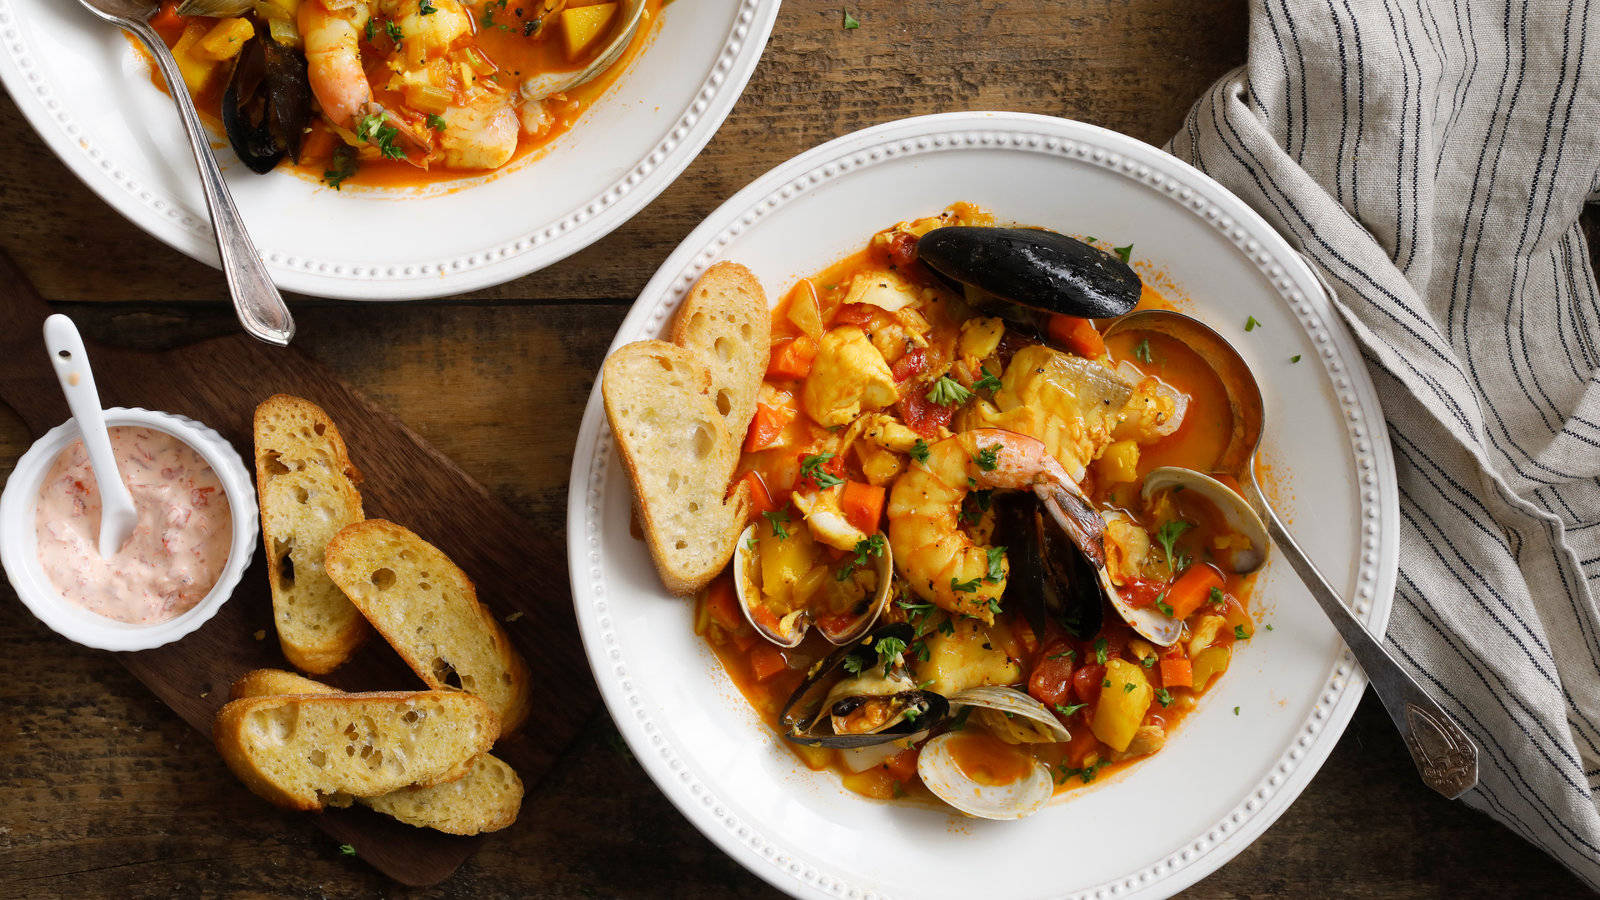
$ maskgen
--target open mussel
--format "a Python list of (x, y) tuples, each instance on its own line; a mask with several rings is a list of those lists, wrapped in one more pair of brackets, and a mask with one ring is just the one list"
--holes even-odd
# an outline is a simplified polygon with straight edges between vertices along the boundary
[(868, 747), (899, 740), (915, 740), (948, 717), (949, 703), (942, 695), (918, 689), (905, 670), (902, 655), (915, 637), (910, 625), (900, 623), (882, 626), (846, 645), (813, 666), (779, 715), (787, 730), (785, 737), (794, 743), (845, 749)]
[[(967, 293), (981, 307), (1000, 307), (991, 311), (1005, 316), (1007, 304), (1042, 313), (1070, 315), (1085, 318), (1110, 318), (1129, 313), (1139, 301), (1143, 285), (1137, 273), (1121, 259), (1076, 239), (1045, 229), (954, 226), (933, 229), (917, 240), (917, 258), (936, 273), (973, 289)], [(1000, 304), (986, 303), (986, 295), (1004, 302)]]
[(763, 565), (758, 525), (751, 524), (740, 536), (733, 558), (734, 581), (741, 611), (757, 633), (770, 642), (785, 648), (798, 647), (812, 626), (834, 646), (852, 643), (872, 628), (888, 604), (892, 592), (893, 558), (887, 539), (880, 536), (870, 539), (861, 564), (847, 561), (820, 579), (820, 585), (812, 586), (817, 593), (842, 592), (845, 603), (854, 599), (853, 605), (842, 613), (818, 615), (805, 603), (779, 617), (768, 609), (762, 593)]
[(1025, 492), (998, 495), (993, 502), (996, 514), (995, 543), (1007, 547), (1010, 569), (1006, 600), (1019, 600), (1022, 612), (1037, 637), (1046, 639), (1049, 619), (1054, 621), (1079, 638), (1088, 638), (1098, 633), (1103, 623), (1104, 601), (1097, 574), (1085, 555), (1061, 533), (1053, 518), (1046, 514), (1036, 494)]
[(240, 53), (222, 99), (221, 111), (224, 127), (235, 152), (248, 168), (259, 174), (270, 173), (284, 157), (298, 158), (303, 138), (312, 115), (312, 95), (308, 78), (306, 57), (299, 49), (282, 45), (269, 37), (258, 36), (247, 43)]

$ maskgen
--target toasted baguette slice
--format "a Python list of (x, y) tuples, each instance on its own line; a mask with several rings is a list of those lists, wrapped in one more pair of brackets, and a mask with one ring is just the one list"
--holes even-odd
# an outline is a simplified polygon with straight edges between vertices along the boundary
[(710, 268), (693, 286), (676, 315), (669, 337), (672, 343), (702, 355), (710, 369), (713, 400), (722, 415), (736, 444), (742, 444), (755, 410), (759, 389), (770, 360), (771, 316), (761, 284), (747, 267), (734, 262), (720, 262)]
[(699, 355), (663, 341), (642, 341), (619, 348), (604, 364), (602, 391), (607, 415), (633, 486), (637, 508), (657, 571), (668, 590), (684, 596), (702, 588), (728, 563), (747, 514), (749, 495), (742, 486), (731, 498), (726, 495), (738, 458), (739, 448), (710, 395), (710, 374)]
[(504, 734), (514, 730), (525, 720), (531, 704), (531, 677), (525, 663), (491, 613), (479, 603), (472, 582), (446, 555), (406, 528), (376, 518), (344, 528), (327, 547), (327, 573), (424, 682), (436, 689), (459, 688), (486, 701), (498, 714)]
[(324, 574), (325, 545), (342, 527), (365, 518), (356, 484), (361, 477), (350, 461), (340, 432), (322, 409), (307, 401), (286, 395), (274, 395), (257, 407), (254, 423), (255, 461), (262, 531), (277, 634), (285, 657), (297, 668), (319, 674), (334, 670), (355, 651), (370, 631), (363, 617)]
[[(524, 793), (523, 783), (509, 764), (485, 752), (475, 758), (465, 776), (458, 780), (424, 787), (413, 786), (375, 797), (356, 799), (360, 803), (413, 826), (430, 828), (450, 834), (471, 835), (504, 829), (517, 819)], [(247, 674), (233, 684), (230, 694), (233, 699), (286, 694), (316, 694), (339, 693), (335, 688), (287, 671), (261, 668)]]
[(498, 731), (498, 721), (490, 706), (469, 695), (453, 691), (271, 696), (235, 700), (222, 707), (212, 729), (215, 743), (231, 770), (254, 792), (276, 805), (299, 810), (320, 810), (331, 795), (376, 796), (415, 784), (431, 785), (464, 777), (475, 757), (489, 749)]

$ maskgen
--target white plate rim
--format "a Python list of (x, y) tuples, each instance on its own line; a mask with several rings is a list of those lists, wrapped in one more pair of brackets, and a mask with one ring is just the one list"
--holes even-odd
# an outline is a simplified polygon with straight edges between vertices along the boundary
[[(836, 138), (779, 165), (730, 198), (702, 222), (661, 265), (622, 324), (609, 350), (643, 335), (655, 335), (695, 281), (737, 235), (783, 203), (845, 173), (909, 155), (975, 147), (1002, 147), (1046, 153), (1093, 164), (1165, 193), (1229, 240), (1267, 279), (1318, 348), (1317, 360), (1329, 373), (1356, 464), (1365, 474), (1359, 495), (1362, 563), (1357, 570), (1355, 613), (1381, 641), (1391, 612), (1398, 557), (1398, 491), (1385, 420), (1359, 351), (1304, 257), (1245, 203), (1201, 171), (1143, 142), (1087, 123), (1027, 113), (976, 111), (930, 115), (887, 122)], [(618, 649), (600, 565), (600, 510), (612, 447), (597, 378), (588, 401), (576, 444), (568, 497), (568, 559), (575, 609), (590, 665), (606, 705), (631, 750), (663, 793), (701, 832), (749, 870), (780, 890), (803, 897), (879, 896), (807, 860), (797, 860), (763, 837), (758, 826), (727, 811), (715, 812), (712, 787), (698, 782), (652, 722)], [(1337, 743), (1363, 695), (1367, 679), (1347, 649), (1341, 652), (1311, 712), (1270, 770), (1229, 813), (1182, 848), (1145, 869), (1064, 896), (1087, 898), (1172, 895), (1215, 871), (1259, 837), (1298, 796)]]
[[(291, 255), (264, 245), (258, 249), (280, 289), (319, 297), (373, 301), (430, 299), (492, 287), (543, 269), (584, 249), (633, 218), (678, 178), (717, 132), (737, 102), (762, 55), (782, 0), (739, 0), (733, 25), (693, 99), (647, 154), (586, 203), (561, 213), (509, 240), (497, 240), (477, 250), (447, 258), (396, 265), (366, 265)], [(28, 122), (56, 155), (84, 184), (130, 221), (172, 248), (215, 268), (220, 262), (209, 221), (189, 214), (183, 201), (136, 180), (88, 138), (91, 132), (76, 121), (70, 105), (44, 78), (27, 42), (19, 9), (31, 2), (70, 3), (74, 0), (0, 0), (0, 79)], [(108, 27), (95, 22), (84, 12), (87, 27)]]

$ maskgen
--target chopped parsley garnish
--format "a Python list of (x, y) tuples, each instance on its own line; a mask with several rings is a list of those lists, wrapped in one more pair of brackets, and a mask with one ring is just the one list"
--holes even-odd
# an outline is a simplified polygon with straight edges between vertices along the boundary
[(1111, 680), (1108, 678), (1104, 678), (1102, 686), (1104, 688), (1111, 688)]
[(1181, 520), (1172, 520), (1159, 527), (1155, 535), (1165, 554), (1170, 572), (1182, 567), (1177, 565), (1179, 558), (1174, 549), (1174, 544), (1183, 533), (1192, 527), (1192, 523)]
[(846, 9), (841, 12), (843, 12), (842, 28), (846, 30), (853, 30), (860, 28), (860, 21)]
[(848, 580), (857, 568), (866, 565), (870, 557), (881, 557), (885, 551), (886, 539), (882, 534), (874, 534), (864, 540), (857, 543), (854, 549), (855, 555), (853, 559), (836, 574), (836, 580), (840, 582)]
[(893, 781), (891, 786), (892, 796), (895, 799), (900, 799), (908, 796), (901, 781)]
[(338, 851), (343, 855), (349, 856), (353, 856), (357, 854), (357, 852), (353, 845), (347, 844), (341, 844)]
[(1247, 318), (1245, 326), (1246, 332), (1251, 332), (1261, 324), (1252, 315)]
[[(918, 640), (912, 646), (914, 657), (921, 662), (928, 662), (930, 655), (926, 642)], [(925, 682), (923, 686), (927, 684), (932, 682)]]
[(1174, 615), (1174, 610), (1172, 606), (1165, 601), (1166, 592), (1164, 592), (1157, 597), (1154, 605), (1162, 614), (1170, 617)]
[(820, 489), (826, 489), (843, 483), (844, 479), (821, 468), (835, 457), (834, 453), (823, 453), (804, 456), (800, 470), (802, 478), (809, 479)]
[(1053, 660), (1067, 658), (1069, 661), (1075, 657), (1076, 650), (1068, 648), (1053, 654), (1048, 655), (1046, 659)]
[(1155, 655), (1151, 654), (1141, 659), (1141, 665), (1147, 669), (1151, 668), (1155, 665), (1156, 659)]
[(910, 449), (909, 453), (914, 461), (925, 464), (929, 457), (930, 449), (925, 440), (918, 438)]
[(365, 34), (366, 40), (370, 43), (374, 41), (376, 36), (376, 31), (378, 19), (376, 17), (368, 18), (365, 28)]
[(1124, 693), (1129, 693), (1134, 692), (1135, 686), (1132, 682), (1123, 683)]
[(767, 519), (775, 535), (781, 540), (787, 539), (791, 535), (783, 525), (789, 521), (788, 513), (782, 510), (763, 511), (762, 516)]
[(1221, 606), (1225, 605), (1225, 598), (1220, 588), (1212, 587), (1209, 593), (1209, 602), (1214, 605)]
[(387, 35), (390, 39), (397, 47), (403, 42), (404, 34), (402, 30), (398, 24), (392, 20), (385, 22), (385, 30)]
[(1242, 625), (1235, 625), (1233, 630), (1234, 636), (1236, 640), (1249, 640), (1250, 635), (1246, 633)]
[(998, 597), (990, 597), (987, 602), (987, 604), (992, 616), (998, 616), (1002, 612)]
[(1233, 709), (1233, 715), (1238, 716), (1240, 712), (1240, 707), (1236, 705)]
[(428, 16), (434, 14), (439, 11), (431, 0), (419, 0), (419, 14), (422, 16)]
[(922, 709), (918, 706), (909, 706), (904, 710), (902, 715), (904, 720), (909, 722), (914, 721), (922, 715)]
[(998, 447), (990, 447), (980, 451), (974, 456), (974, 461), (982, 471), (992, 471), (996, 469), (998, 464)]
[(1059, 714), (1065, 717), (1069, 717), (1076, 713), (1088, 705), (1083, 703), (1068, 705), (1054, 704), (1053, 708)]
[(858, 674), (864, 669), (864, 663), (860, 657), (852, 653), (846, 656), (843, 662), (843, 667), (851, 674)]
[(1146, 338), (1141, 340), (1135, 349), (1135, 356), (1140, 360), (1146, 363), (1152, 362), (1152, 358), (1150, 350), (1149, 340)]
[(1302, 354), (1296, 354), (1290, 358), (1290, 363), (1296, 363), (1300, 362), (1302, 358)]
[(1129, 262), (1134, 245), (1131, 243), (1125, 246), (1113, 248), (1118, 257), (1125, 263)]
[(990, 373), (985, 367), (981, 367), (980, 370), (982, 377), (975, 382), (973, 386), (973, 390), (988, 390), (992, 391), (1000, 389), (1002, 385), (1001, 379)]
[(1164, 707), (1170, 706), (1174, 699), (1170, 692), (1165, 688), (1160, 688), (1155, 691), (1154, 695), (1156, 700)]
[(903, 653), (906, 649), (906, 644), (902, 639), (895, 637), (884, 637), (876, 642), (875, 648), (881, 660), (885, 662), (890, 662), (897, 656)]
[(941, 406), (955, 406), (967, 402), (972, 396), (972, 392), (947, 375), (942, 375), (932, 386), (926, 394), (926, 399), (933, 404)]
[(323, 181), (336, 190), (340, 190), (343, 182), (357, 173), (359, 166), (355, 150), (347, 145), (340, 143), (335, 149), (328, 167), (323, 174)]
[(1264, 626), (1266, 630), (1270, 632), (1274, 630), (1273, 625), (1269, 623)]
[(973, 578), (966, 582), (960, 582), (952, 576), (951, 581), (951, 590), (958, 593), (971, 593), (976, 592), (982, 579), (978, 577)]
[(955, 630), (953, 620), (947, 617), (942, 620), (937, 629), (942, 635), (948, 637), (953, 636)]
[(394, 145), (399, 133), (398, 129), (391, 125), (386, 124), (383, 113), (374, 113), (361, 117), (356, 132), (358, 138), (376, 147), (386, 159), (405, 159), (405, 152)]
[(1105, 665), (1107, 661), (1108, 645), (1107, 640), (1103, 637), (1098, 637), (1094, 643), (1097, 664)]
[(1003, 545), (987, 549), (987, 562), (988, 566), (984, 581), (991, 583), (998, 583), (1006, 576), (1003, 564), (1006, 558), (1006, 549)]
[(447, 125), (446, 121), (442, 116), (435, 114), (429, 114), (426, 119), (427, 125), (433, 130), (437, 132), (442, 132), (447, 129)]

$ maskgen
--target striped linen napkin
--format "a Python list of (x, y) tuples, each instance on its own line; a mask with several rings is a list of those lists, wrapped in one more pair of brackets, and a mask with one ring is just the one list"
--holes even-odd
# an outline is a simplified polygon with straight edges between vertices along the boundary
[(1360, 342), (1392, 432), (1400, 494), (1400, 573), (1386, 646), (1465, 728), (1480, 747), (1480, 785), (1461, 798), (1543, 849), (1600, 889), (1600, 610), (1600, 304), (1588, 248), (1577, 222), (1585, 200), (1600, 200), (1600, 0), (1252, 0), (1248, 64), (1221, 80), (1194, 108), (1168, 148), (1235, 191), (1310, 257), (1337, 291), (1339, 310)]

